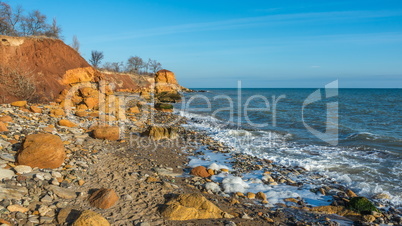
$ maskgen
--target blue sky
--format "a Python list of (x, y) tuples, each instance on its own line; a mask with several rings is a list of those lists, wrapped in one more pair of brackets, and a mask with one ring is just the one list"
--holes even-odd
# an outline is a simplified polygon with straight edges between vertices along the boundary
[(145, 59), (151, 58), (160, 61), (164, 68), (174, 71), (180, 83), (191, 88), (202, 87), (207, 88), (236, 87), (238, 79), (242, 81), (243, 87), (273, 88), (278, 87), (321, 87), (337, 78), (341, 88), (402, 88), (402, 0), (374, 0), (301, 1), (295, 0), (236, 1), (148, 0), (98, 1), (58, 0), (7, 0), (12, 6), (21, 5), (27, 11), (37, 9), (51, 18), (56, 17), (63, 30), (64, 41), (70, 45), (73, 35), (77, 36), (80, 42), (82, 55), (88, 60), (91, 50), (99, 50), (104, 52), (106, 61), (125, 61), (131, 56), (139, 56)]

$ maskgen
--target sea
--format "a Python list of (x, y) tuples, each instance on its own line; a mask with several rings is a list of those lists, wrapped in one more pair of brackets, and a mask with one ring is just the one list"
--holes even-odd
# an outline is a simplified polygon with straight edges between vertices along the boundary
[[(370, 197), (380, 193), (390, 195), (388, 202), (395, 206), (402, 207), (402, 89), (329, 89), (321, 88), (234, 88), (220, 89), (214, 88), (198, 89), (193, 93), (185, 93), (182, 102), (175, 104), (176, 113), (188, 118), (188, 126), (205, 132), (212, 137), (235, 149), (230, 152), (248, 154), (260, 158), (272, 160), (276, 164), (287, 166), (297, 166), (302, 167), (310, 172), (318, 173), (334, 180), (354, 190), (358, 195)], [(193, 165), (198, 161), (193, 159)]]

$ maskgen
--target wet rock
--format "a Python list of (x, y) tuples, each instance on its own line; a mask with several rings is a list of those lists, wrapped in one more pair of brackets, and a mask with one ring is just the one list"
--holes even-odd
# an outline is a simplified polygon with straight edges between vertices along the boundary
[(261, 192), (259, 192), (256, 194), (256, 198), (262, 200), (262, 201), (267, 200), (267, 195), (266, 197), (265, 193)]
[(81, 214), (78, 218), (73, 224), (73, 226), (89, 226), (87, 225), (96, 226), (109, 226), (110, 224), (106, 219), (99, 214), (90, 210), (85, 210), (85, 211), (81, 213)]
[(91, 205), (91, 206), (103, 209), (107, 209), (113, 206), (119, 199), (118, 195), (116, 193), (113, 189), (109, 189), (101, 188), (93, 193), (89, 198), (89, 202)]
[(348, 203), (348, 208), (354, 211), (361, 213), (374, 211), (378, 211), (376, 207), (373, 204), (373, 203), (366, 198), (364, 197), (353, 197), (355, 198), (351, 198), (349, 204)]
[(387, 194), (383, 193), (379, 193), (375, 195), (374, 194), (373, 199), (391, 199), (391, 197)]
[(170, 220), (185, 220), (198, 219), (219, 218), (223, 218), (224, 212), (200, 194), (195, 193), (193, 194), (184, 194), (180, 195), (174, 199), (166, 203), (166, 207), (162, 211), (162, 215)]
[(32, 135), (28, 135), (25, 140), (20, 151), (17, 156), (17, 160), (19, 164), (26, 165), (33, 167), (46, 168), (52, 168), (52, 169), (60, 167), (64, 160), (66, 156), (63, 143), (59, 136), (54, 135), (50, 134), (34, 134)]
[(208, 172), (206, 168), (207, 167), (202, 166), (198, 166), (194, 168), (193, 168), (190, 173), (191, 174), (195, 176), (203, 177), (203, 178), (211, 176)]

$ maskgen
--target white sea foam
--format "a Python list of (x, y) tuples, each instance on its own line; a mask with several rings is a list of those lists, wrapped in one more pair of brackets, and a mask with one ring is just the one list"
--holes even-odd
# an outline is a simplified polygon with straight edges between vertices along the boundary
[[(402, 192), (399, 187), (395, 185), (402, 174), (402, 163), (393, 161), (381, 156), (393, 154), (386, 151), (372, 150), (369, 152), (357, 149), (344, 147), (332, 147), (313, 145), (301, 145), (287, 141), (293, 135), (287, 134), (282, 134), (270, 131), (250, 131), (239, 129), (228, 128), (220, 124), (220, 121), (210, 116), (200, 116), (196, 114), (187, 114), (187, 117), (192, 118), (187, 126), (205, 131), (215, 139), (227, 145), (235, 148), (234, 152), (252, 155), (257, 157), (271, 160), (280, 165), (288, 166), (301, 167), (313, 172), (319, 172), (327, 178), (331, 178), (355, 190), (358, 194), (371, 197), (381, 191), (390, 193), (391, 198), (390, 202), (395, 205), (402, 205)], [(219, 158), (227, 158), (228, 156), (222, 155), (217, 159), (211, 158), (211, 154), (208, 154), (196, 163), (207, 167), (213, 163), (221, 164)], [(319, 186), (320, 184), (307, 178), (295, 178)], [(387, 176), (383, 175), (384, 172), (378, 171), (379, 167), (387, 167)], [(395, 178), (395, 182), (387, 181), (387, 177)], [(373, 134), (363, 134), (364, 136), (375, 137)], [(223, 165), (231, 167), (227, 160)], [(227, 185), (228, 190), (237, 190)], [(189, 165), (195, 165), (193, 159)], [(240, 186), (233, 186), (237, 188), (241, 190)], [(220, 178), (217, 175), (215, 179)], [(303, 196), (307, 197), (305, 193)]]

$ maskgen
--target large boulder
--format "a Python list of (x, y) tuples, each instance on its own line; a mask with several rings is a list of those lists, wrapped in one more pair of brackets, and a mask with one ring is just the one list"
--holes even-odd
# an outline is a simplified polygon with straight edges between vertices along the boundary
[(109, 189), (101, 188), (93, 193), (89, 198), (89, 203), (90, 201), (91, 206), (103, 209), (107, 209), (113, 206), (119, 199), (118, 195), (116, 193), (113, 189)]
[(200, 194), (196, 193), (190, 194), (184, 194), (180, 195), (176, 198), (166, 203), (166, 205), (161, 212), (164, 217), (170, 220), (179, 220), (206, 219), (213, 218), (211, 219), (222, 218), (232, 218), (233, 216), (224, 212), (211, 202), (206, 199), (205, 197)]
[(99, 214), (90, 210), (84, 210), (78, 218), (73, 224), (73, 226), (109, 226), (110, 224), (106, 219)]
[(50, 134), (34, 134), (27, 136), (17, 156), (17, 160), (19, 164), (23, 165), (27, 165), (32, 167), (47, 168), (52, 168), (52, 169), (60, 167), (64, 160), (66, 156), (65, 149), (62, 140), (58, 136)]

